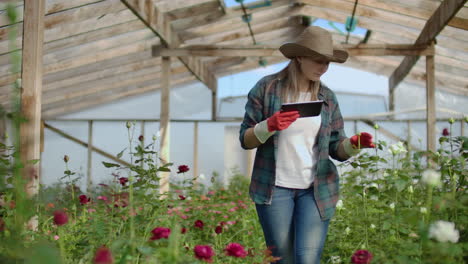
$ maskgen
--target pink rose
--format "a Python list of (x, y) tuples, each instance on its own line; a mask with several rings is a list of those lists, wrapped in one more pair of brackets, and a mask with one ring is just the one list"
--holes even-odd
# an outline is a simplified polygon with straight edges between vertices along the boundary
[(444, 128), (442, 132), (442, 135), (445, 136), (449, 136), (450, 134), (448, 129), (446, 128)]
[(224, 250), (226, 254), (226, 255), (235, 257), (239, 258), (243, 258), (247, 256), (247, 252), (245, 251), (243, 246), (237, 243), (229, 243)]
[(67, 214), (64, 211), (58, 210), (53, 213), (54, 217), (54, 223), (58, 226), (60, 226), (65, 224), (68, 222), (68, 218)]
[(212, 258), (214, 255), (215, 254), (212, 248), (208, 245), (196, 245), (194, 248), (195, 257), (200, 260), (206, 261), (206, 262), (210, 263), (213, 261)]
[(122, 186), (126, 186), (124, 185), (128, 182), (128, 178), (126, 177), (121, 177), (119, 178), (119, 182)]
[(113, 262), (113, 258), (111, 252), (107, 247), (103, 246), (101, 246), (96, 252), (95, 256), (94, 261), (95, 264), (112, 264)]
[(177, 172), (178, 174), (187, 172), (188, 170), (189, 172), (189, 167), (186, 165), (182, 165), (178, 166), (178, 172)]
[(150, 239), (151, 240), (158, 240), (162, 238), (166, 238), (166, 240), (169, 236), (171, 231), (169, 228), (162, 227), (159, 227), (155, 228), (151, 231), (153, 235)]
[(201, 229), (203, 229), (204, 225), (203, 221), (199, 220), (196, 220), (194, 224), (195, 227)]
[(352, 255), (351, 262), (354, 264), (370, 264), (373, 256), (372, 255), (369, 251), (365, 250), (358, 250)]
[(84, 195), (80, 195), (79, 198), (79, 200), (81, 205), (84, 205), (90, 202), (91, 198), (90, 198), (83, 194)]

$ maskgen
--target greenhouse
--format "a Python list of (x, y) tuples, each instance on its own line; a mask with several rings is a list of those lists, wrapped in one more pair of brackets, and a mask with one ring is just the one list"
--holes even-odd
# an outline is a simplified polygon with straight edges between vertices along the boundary
[[(324, 246), (316, 263), (466, 263), (468, 259), (468, 201), (466, 176), (468, 171), (468, 6), (464, 0), (60, 0), (12, 0), (0, 2), (0, 263), (303, 263), (280, 255), (268, 240), (254, 191), (265, 148), (283, 135), (283, 131), (270, 132), (270, 113), (255, 122), (267, 121), (270, 140), (264, 142), (255, 134), (258, 146), (246, 148), (243, 127), (252, 117), (253, 92), (266, 76), (276, 76), (297, 60), (284, 57), (283, 44), (300, 39), (309, 28), (321, 28), (333, 37), (332, 50), (343, 50), (349, 55), (344, 63), (331, 63), (319, 80), (336, 95), (343, 126), (340, 142), (358, 140), (356, 153), (337, 159), (330, 144), (330, 167), (336, 167), (340, 194), (333, 198)], [(318, 188), (320, 176), (316, 175), (311, 188), (322, 196), (323, 190)], [(318, 140), (326, 119), (322, 104), (320, 131), (313, 138)], [(360, 146), (365, 134), (371, 134), (373, 144)], [(323, 223), (323, 213), (318, 199), (316, 203)]]

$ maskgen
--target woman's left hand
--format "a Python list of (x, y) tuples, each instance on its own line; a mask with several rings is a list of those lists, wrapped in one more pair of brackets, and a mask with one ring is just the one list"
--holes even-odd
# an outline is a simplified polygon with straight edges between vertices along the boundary
[(376, 147), (372, 140), (372, 135), (366, 132), (362, 132), (359, 134), (357, 134), (351, 137), (350, 139), (350, 143), (356, 148), (374, 148)]

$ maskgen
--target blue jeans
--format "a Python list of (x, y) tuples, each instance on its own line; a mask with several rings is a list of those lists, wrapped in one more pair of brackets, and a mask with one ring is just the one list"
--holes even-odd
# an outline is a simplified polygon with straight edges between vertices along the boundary
[(319, 264), (328, 229), (329, 221), (321, 221), (320, 215), (315, 200), (313, 193), (313, 187), (306, 189), (292, 189), (280, 187), (274, 187), (271, 205), (256, 204), (257, 213), (265, 236), (266, 244), (272, 251), (272, 255), (276, 257), (282, 257), (276, 264)]

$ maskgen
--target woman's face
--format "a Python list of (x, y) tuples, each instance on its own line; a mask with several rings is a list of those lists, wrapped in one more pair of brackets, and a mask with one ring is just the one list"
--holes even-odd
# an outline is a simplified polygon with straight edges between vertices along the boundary
[(329, 62), (329, 61), (323, 58), (301, 57), (297, 57), (303, 75), (310, 80), (315, 81), (319, 81), (321, 76), (328, 70)]

